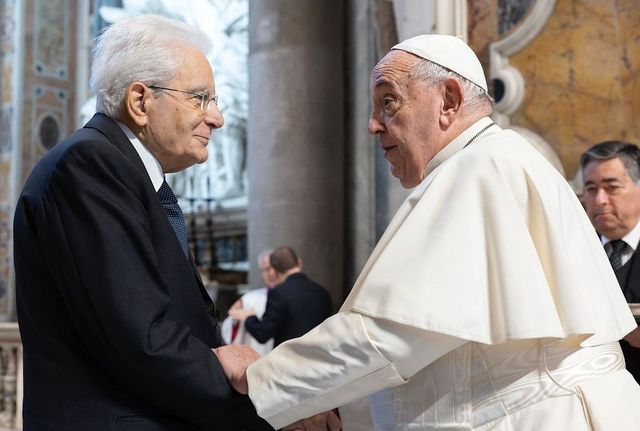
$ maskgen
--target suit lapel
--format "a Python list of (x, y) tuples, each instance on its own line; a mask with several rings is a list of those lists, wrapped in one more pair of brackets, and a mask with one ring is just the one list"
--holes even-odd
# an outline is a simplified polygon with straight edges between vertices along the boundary
[[(152, 183), (146, 172), (146, 168), (137, 152), (123, 131), (114, 120), (104, 114), (98, 113), (85, 125), (85, 128), (93, 129), (99, 132), (106, 138), (105, 141), (115, 146), (121, 152), (135, 165), (139, 172), (145, 173), (144, 177), (147, 179), (149, 193), (156, 193)], [(207, 292), (198, 270), (190, 256), (189, 263), (206, 308), (211, 315), (215, 317), (215, 308), (213, 303)], [(160, 211), (163, 211), (160, 205), (158, 200), (158, 207)]]
[[(88, 123), (83, 127), (93, 129), (104, 135), (107, 141), (127, 157), (136, 167), (140, 172), (147, 173), (146, 168), (139, 155), (124, 132), (116, 122), (109, 117), (100, 113), (96, 113)], [(144, 176), (148, 178), (148, 185), (155, 191), (148, 175)]]

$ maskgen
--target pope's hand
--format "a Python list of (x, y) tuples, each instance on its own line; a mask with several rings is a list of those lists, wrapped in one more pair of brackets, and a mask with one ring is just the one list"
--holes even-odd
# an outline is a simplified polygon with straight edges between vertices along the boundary
[(248, 386), (246, 374), (246, 368), (261, 357), (260, 355), (250, 347), (243, 345), (225, 345), (212, 350), (217, 357), (231, 386), (238, 392), (244, 394), (248, 394)]
[(284, 427), (282, 431), (338, 431), (342, 429), (340, 420), (334, 411), (329, 411), (327, 412), (321, 413), (306, 419), (301, 420), (285, 427)]

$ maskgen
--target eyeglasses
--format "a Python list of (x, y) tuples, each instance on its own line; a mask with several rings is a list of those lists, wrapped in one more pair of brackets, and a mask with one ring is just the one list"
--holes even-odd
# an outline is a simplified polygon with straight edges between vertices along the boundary
[(191, 95), (199, 99), (201, 112), (204, 114), (208, 112), (212, 107), (214, 103), (218, 107), (218, 95), (212, 94), (207, 90), (205, 90), (201, 93), (197, 93), (170, 88), (158, 86), (153, 86), (151, 85), (147, 87), (154, 89), (173, 91)]

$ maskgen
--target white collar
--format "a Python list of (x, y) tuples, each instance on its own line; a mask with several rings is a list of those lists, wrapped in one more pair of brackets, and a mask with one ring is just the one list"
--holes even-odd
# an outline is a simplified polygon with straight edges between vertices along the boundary
[(488, 117), (483, 117), (463, 131), (455, 138), (435, 155), (427, 164), (425, 171), (425, 178), (437, 167), (460, 150), (464, 148), (473, 138), (485, 128), (492, 124), (493, 120)]
[(127, 126), (119, 121), (115, 121), (123, 131), (132, 144), (142, 161), (157, 193), (164, 180), (164, 175), (160, 164), (153, 154), (134, 134)]
[[(625, 241), (625, 243), (635, 251), (640, 241), (640, 219), (633, 229), (622, 238), (621, 239)], [(602, 234), (601, 239), (603, 246), (610, 242), (613, 241)]]

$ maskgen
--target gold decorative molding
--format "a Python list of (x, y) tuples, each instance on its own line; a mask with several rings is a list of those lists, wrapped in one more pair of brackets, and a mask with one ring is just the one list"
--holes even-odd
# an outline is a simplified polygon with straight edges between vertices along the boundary
[(489, 75), (491, 80), (500, 80), (504, 87), (503, 96), (495, 103), (494, 119), (501, 127), (514, 129), (523, 136), (546, 157), (561, 174), (565, 174), (560, 158), (546, 140), (532, 130), (522, 127), (518, 127), (511, 124), (511, 117), (521, 107), (525, 97), (525, 80), (519, 70), (510, 64), (509, 58), (519, 52), (527, 46), (540, 34), (553, 12), (557, 0), (537, 0), (526, 18), (505, 37), (489, 45), (490, 60), (490, 71)]

